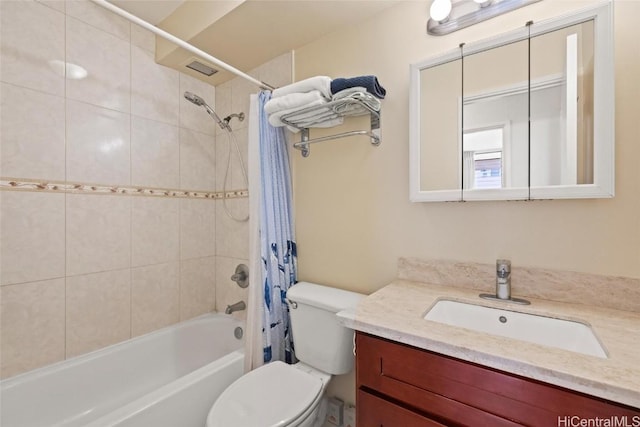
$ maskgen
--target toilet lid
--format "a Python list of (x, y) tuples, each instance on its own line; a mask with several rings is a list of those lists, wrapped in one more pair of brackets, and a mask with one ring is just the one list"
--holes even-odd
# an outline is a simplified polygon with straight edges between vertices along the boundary
[(300, 416), (316, 399), (322, 393), (323, 387), (322, 380), (282, 362), (276, 361), (245, 374), (228, 387), (215, 402), (209, 414), (207, 421), (207, 427), (277, 427), (287, 425)]

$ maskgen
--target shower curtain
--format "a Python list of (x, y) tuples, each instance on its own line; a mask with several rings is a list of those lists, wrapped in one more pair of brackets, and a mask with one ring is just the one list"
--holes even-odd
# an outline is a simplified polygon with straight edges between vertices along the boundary
[[(284, 129), (272, 127), (268, 122), (263, 106), (272, 97), (270, 92), (264, 91), (256, 96), (252, 96), (251, 108), (249, 164), (251, 173), (250, 180), (250, 208), (254, 219), (250, 226), (253, 256), (254, 285), (249, 300), (251, 309), (248, 319), (248, 329), (254, 328), (253, 334), (249, 331), (247, 361), (246, 367), (250, 369), (271, 361), (280, 360), (290, 363), (296, 363), (290, 326), (288, 306), (285, 301), (286, 291), (296, 283), (296, 246), (294, 234), (291, 193), (291, 184), (289, 156)], [(261, 338), (262, 361), (259, 361), (256, 347), (258, 343), (257, 328), (261, 316)], [(260, 196), (259, 201), (259, 215), (256, 195), (259, 191)], [(257, 242), (259, 237), (259, 256)]]

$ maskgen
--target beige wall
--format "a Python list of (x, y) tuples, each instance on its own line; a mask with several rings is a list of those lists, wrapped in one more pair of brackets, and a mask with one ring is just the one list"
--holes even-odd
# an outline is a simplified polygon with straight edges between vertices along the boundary
[[(409, 64), (453, 49), (461, 42), (469, 42), (518, 27), (531, 19), (538, 21), (593, 2), (547, 0), (444, 37), (433, 37), (425, 34), (428, 2), (405, 2), (387, 10), (368, 21), (329, 35), (296, 51), (296, 81), (317, 74), (335, 77), (376, 74), (387, 91), (382, 112), (382, 145), (375, 149), (364, 138), (313, 144), (309, 158), (293, 155), (296, 226), (299, 255), (299, 278), (365, 293), (373, 292), (395, 278), (397, 258), (402, 256), (473, 261), (487, 263), (502, 257), (511, 259), (515, 270), (520, 265), (640, 278), (640, 171), (638, 167), (640, 126), (636, 114), (640, 109), (640, 56), (636, 53), (640, 30), (636, 21), (640, 13), (640, 1), (615, 1), (616, 104), (616, 198), (604, 200), (565, 200), (520, 202), (409, 203), (408, 168), (409, 163), (408, 114)], [(351, 120), (345, 127), (367, 126), (366, 121)], [(312, 137), (332, 131), (311, 130)], [(487, 291), (494, 285), (487, 282)]]
[[(390, 9), (367, 22), (328, 36), (296, 51), (296, 80), (320, 73), (336, 77), (375, 73), (389, 93), (383, 103), (381, 147), (373, 148), (362, 138), (313, 145), (309, 159), (294, 155), (294, 179), (300, 278), (371, 293), (394, 278), (397, 256), (412, 256), (489, 262), (498, 257), (511, 257), (514, 267), (525, 265), (634, 277), (640, 277), (640, 176), (636, 165), (640, 147), (637, 143), (639, 123), (633, 118), (640, 106), (637, 76), (640, 62), (633, 45), (640, 33), (632, 18), (640, 12), (640, 2), (617, 0), (615, 10), (617, 139), (616, 144), (616, 198), (609, 200), (583, 200), (522, 202), (426, 203), (413, 204), (408, 201), (408, 104), (409, 64), (430, 56), (447, 51), (464, 41), (471, 41), (514, 28), (530, 19), (541, 20), (590, 2), (545, 1), (444, 37), (436, 38), (423, 33), (428, 8), (424, 2), (406, 2)], [(312, 130), (312, 136), (328, 132)]]

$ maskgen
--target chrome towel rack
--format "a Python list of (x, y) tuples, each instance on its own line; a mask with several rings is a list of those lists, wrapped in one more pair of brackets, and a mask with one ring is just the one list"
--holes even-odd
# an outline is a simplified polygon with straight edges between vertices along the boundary
[[(303, 157), (308, 157), (310, 153), (309, 146), (311, 144), (349, 137), (365, 135), (369, 137), (370, 141), (373, 146), (379, 146), (381, 142), (381, 133), (380, 129), (381, 119), (381, 112), (372, 108), (363, 100), (350, 97), (328, 102), (328, 103), (306, 108), (286, 115), (281, 118), (282, 122), (301, 131), (301, 141), (293, 144), (294, 148), (299, 149)], [(364, 130), (349, 131), (332, 135), (315, 138), (309, 138), (309, 127), (313, 127), (313, 123), (309, 124), (308, 127), (299, 126), (303, 119), (314, 112), (330, 111), (332, 110), (342, 112), (336, 114), (340, 117), (350, 117), (366, 115), (370, 115), (370, 131)]]

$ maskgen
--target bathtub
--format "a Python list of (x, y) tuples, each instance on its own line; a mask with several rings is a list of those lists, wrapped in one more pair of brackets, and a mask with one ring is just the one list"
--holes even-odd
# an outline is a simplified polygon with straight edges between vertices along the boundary
[(234, 333), (242, 324), (227, 315), (212, 313), (87, 354), (32, 371), (0, 382), (0, 426), (5, 427), (73, 427), (77, 426), (98, 427), (114, 426), (159, 427), (203, 427), (212, 404), (224, 389), (243, 374), (243, 340), (235, 338)]

